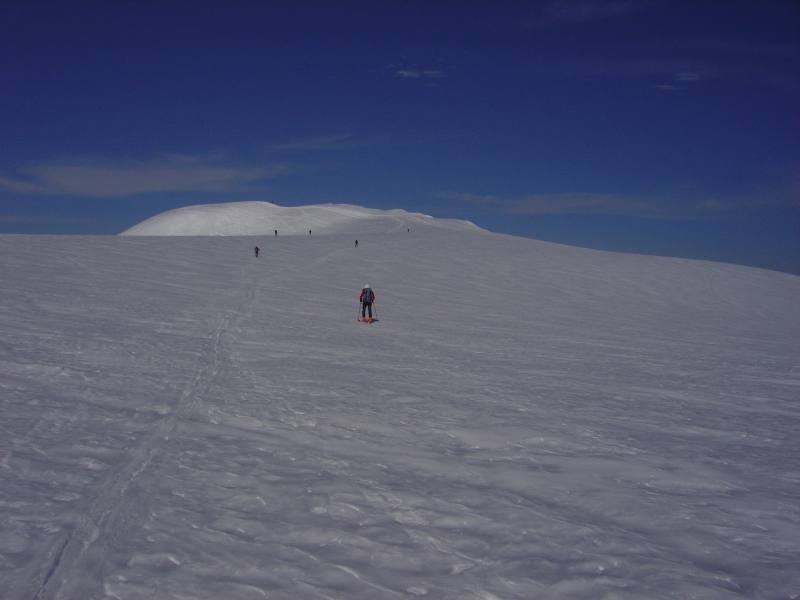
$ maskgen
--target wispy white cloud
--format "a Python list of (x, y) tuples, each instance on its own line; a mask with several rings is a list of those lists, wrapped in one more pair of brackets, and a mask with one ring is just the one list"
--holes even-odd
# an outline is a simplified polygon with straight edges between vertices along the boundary
[(701, 79), (700, 75), (698, 73), (690, 71), (680, 71), (672, 75), (672, 82), (656, 84), (654, 87), (662, 91), (670, 92), (686, 90), (693, 84)]
[(0, 188), (20, 193), (50, 195), (80, 196), (102, 198), (122, 197), (159, 192), (190, 192), (211, 193), (243, 191), (262, 181), (276, 177), (285, 171), (286, 167), (281, 165), (259, 166), (244, 166), (224, 163), (218, 157), (174, 155), (157, 159), (112, 161), (87, 159), (44, 162), (21, 167), (14, 176), (0, 175)]
[(697, 57), (682, 69), (676, 69), (674, 82), (681, 86), (710, 81), (740, 88), (759, 88), (761, 93), (766, 89), (781, 95), (800, 95), (800, 79), (797, 75), (797, 64), (800, 59), (800, 41), (782, 41), (771, 42), (766, 39), (745, 40), (738, 36), (727, 39), (710, 38), (687, 39), (676, 36), (672, 42), (666, 42), (663, 50), (670, 52), (675, 56), (692, 56)]
[(568, 214), (609, 214), (631, 216), (658, 217), (668, 216), (669, 210), (662, 203), (623, 195), (592, 193), (566, 193), (562, 194), (534, 194), (512, 202), (508, 211), (514, 214), (543, 215)]
[[(645, 49), (636, 56), (608, 56), (596, 55), (575, 59), (539, 61), (526, 66), (528, 72), (548, 77), (565, 77), (580, 78), (588, 81), (595, 80), (622, 79), (646, 81), (647, 85), (660, 89), (659, 85), (688, 90), (693, 86), (708, 81), (725, 81), (743, 85), (767, 86), (789, 93), (797, 94), (800, 90), (800, 81), (795, 74), (795, 64), (800, 56), (800, 43), (787, 44), (730, 43), (723, 41), (708, 40), (700, 41), (677, 39), (659, 48), (659, 55), (649, 55)], [(675, 91), (668, 87), (664, 91)]]
[(0, 223), (4, 224), (19, 225), (78, 225), (97, 224), (99, 220), (92, 218), (78, 218), (62, 217), (44, 216), (28, 215), (0, 214)]
[(399, 68), (394, 71), (395, 77), (402, 79), (426, 79), (431, 80), (440, 79), (445, 76), (444, 71), (440, 69), (429, 69), (407, 68)]
[(42, 191), (42, 185), (34, 181), (9, 177), (0, 176), (0, 189), (4, 189), (15, 192), (24, 193), (38, 193)]
[(421, 77), (421, 72), (417, 70), (411, 69), (400, 69), (395, 72), (395, 76), (399, 78), (408, 79), (417, 79)]
[(652, 80), (656, 78), (662, 79), (663, 83), (689, 83), (700, 80), (710, 67), (695, 60), (639, 57), (633, 58), (613, 58), (593, 57), (588, 59), (551, 61), (533, 64), (527, 67), (529, 71), (548, 77), (568, 77), (589, 80), (627, 79)]
[(717, 73), (719, 69), (697, 60), (640, 57), (630, 58), (610, 58), (594, 57), (583, 60), (552, 61), (533, 65), (528, 67), (532, 72), (547, 76), (580, 78), (589, 81), (595, 80), (600, 81), (612, 80), (627, 81), (640, 81), (664, 91), (686, 90)]
[(442, 192), (436, 197), (447, 200), (460, 202), (512, 215), (546, 216), (551, 215), (610, 215), (659, 219), (692, 218), (715, 216), (755, 208), (754, 200), (740, 198), (722, 198), (711, 196), (686, 198), (682, 197), (650, 197), (620, 194), (596, 193), (559, 193), (533, 194), (513, 198), (463, 192)]

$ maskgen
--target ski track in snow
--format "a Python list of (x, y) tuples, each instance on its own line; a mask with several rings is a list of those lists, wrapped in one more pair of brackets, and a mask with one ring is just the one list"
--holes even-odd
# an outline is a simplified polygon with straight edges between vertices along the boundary
[[(784, 600), (800, 595), (800, 451), (797, 446), (800, 324), (792, 308), (800, 296), (799, 277), (719, 264), (594, 252), (485, 233), (422, 231), (414, 234), (364, 234), (356, 251), (349, 236), (261, 239), (262, 258), (252, 258), (253, 238), (136, 239), (0, 236), (3, 331), (0, 348), (0, 597), (10, 600), (189, 598), (450, 598), (454, 599), (745, 598)], [(378, 324), (356, 323), (357, 293), (367, 280), (377, 290)]]
[[(136, 497), (127, 492), (157, 455), (164, 451), (180, 420), (196, 411), (213, 379), (218, 374), (222, 349), (222, 338), (237, 312), (222, 315), (213, 333), (204, 342), (195, 375), (169, 413), (154, 426), (153, 431), (140, 442), (138, 448), (128, 450), (126, 461), (103, 486), (87, 514), (82, 516), (54, 558), (53, 565), (34, 598), (81, 598), (88, 592), (82, 588), (86, 582), (79, 580), (73, 589), (68, 575), (80, 568), (80, 562), (101, 563), (108, 539), (124, 524), (124, 520), (135, 510)], [(246, 290), (245, 305), (248, 309), (255, 295), (255, 287), (251, 284)]]

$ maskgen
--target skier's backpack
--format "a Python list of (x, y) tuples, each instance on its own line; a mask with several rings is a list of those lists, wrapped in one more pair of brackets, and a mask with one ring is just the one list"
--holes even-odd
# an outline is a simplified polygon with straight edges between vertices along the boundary
[(362, 298), (362, 302), (367, 303), (372, 303), (374, 300), (374, 294), (371, 288), (365, 288), (363, 291)]

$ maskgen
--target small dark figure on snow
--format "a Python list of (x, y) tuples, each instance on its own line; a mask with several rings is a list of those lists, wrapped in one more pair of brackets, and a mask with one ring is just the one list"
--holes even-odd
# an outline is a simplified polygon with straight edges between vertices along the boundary
[(355, 240), (354, 247), (357, 248), (358, 246), (358, 240)]
[(254, 250), (255, 254), (255, 257), (258, 258), (260, 250), (258, 246), (255, 246)]
[(275, 230), (274, 231), (274, 236), (277, 237), (278, 233), (277, 229)]
[(372, 312), (372, 305), (375, 300), (375, 295), (369, 284), (365, 284), (361, 291), (359, 299), (361, 303), (361, 319), (365, 320), (367, 311), (371, 322), (373, 317)]
[(309, 236), (311, 236), (312, 232), (311, 228), (308, 233), (309, 233)]

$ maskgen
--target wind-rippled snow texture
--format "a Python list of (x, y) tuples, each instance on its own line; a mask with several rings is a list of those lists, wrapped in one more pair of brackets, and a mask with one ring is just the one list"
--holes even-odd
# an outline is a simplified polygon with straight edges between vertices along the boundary
[[(786, 600), (800, 593), (799, 320), (800, 277), (722, 264), (596, 252), (483, 233), (429, 231), (361, 236), (358, 250), (350, 237), (209, 238), (0, 237), (0, 594), (5, 600), (276, 599), (547, 599), (736, 598)], [(366, 281), (376, 290), (379, 323), (356, 323), (357, 293)]]

